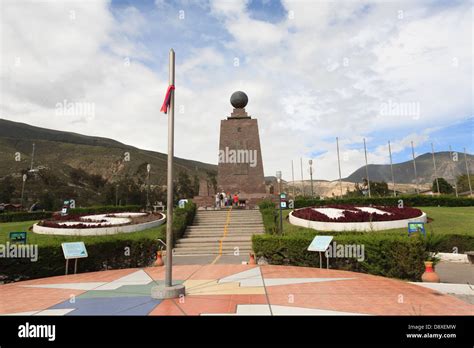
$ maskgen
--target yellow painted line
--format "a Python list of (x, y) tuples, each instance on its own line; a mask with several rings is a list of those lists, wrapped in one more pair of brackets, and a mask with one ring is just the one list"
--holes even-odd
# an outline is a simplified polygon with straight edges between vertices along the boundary
[(222, 237), (219, 241), (219, 252), (217, 256), (213, 261), (211, 264), (215, 264), (220, 258), (222, 256), (223, 242), (227, 234), (227, 228), (230, 222), (230, 214), (232, 209), (232, 205), (227, 213), (225, 226), (224, 224), (224, 232)]

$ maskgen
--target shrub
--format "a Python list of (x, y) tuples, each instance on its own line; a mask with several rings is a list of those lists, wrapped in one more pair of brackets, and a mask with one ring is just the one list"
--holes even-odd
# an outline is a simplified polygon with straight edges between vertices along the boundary
[(278, 222), (278, 213), (275, 207), (275, 203), (269, 200), (263, 200), (259, 205), (260, 211), (262, 218), (265, 230), (266, 233), (273, 234), (278, 233), (279, 226), (277, 220)]
[(338, 199), (337, 198), (320, 200), (318, 199), (297, 199), (295, 202), (295, 208), (300, 208), (314, 206), (318, 206), (334, 204), (350, 204), (361, 205), (398, 206), (400, 200), (402, 200), (405, 207), (408, 206), (444, 206), (448, 207), (467, 206), (474, 206), (474, 198), (464, 197), (457, 197), (441, 195), (439, 196), (411, 195), (403, 195), (405, 196), (393, 197), (374, 197), (370, 198), (366, 197), (357, 197)]
[[(355, 258), (330, 258), (330, 265), (331, 269), (340, 269), (408, 280), (419, 281), (424, 271), (424, 262), (428, 256), (425, 243), (420, 237), (410, 237), (391, 234), (344, 234), (335, 236), (333, 241), (340, 245), (363, 245), (365, 260), (359, 261)], [(271, 235), (254, 235), (252, 239), (253, 249), (258, 257), (263, 256), (272, 264), (287, 264), (299, 266), (319, 267), (319, 252), (306, 251), (313, 238), (306, 234), (301, 235), (285, 235), (281, 236)]]
[[(164, 225), (154, 229), (126, 234), (120, 234), (105, 236), (84, 237), (42, 236), (43, 243), (38, 244), (39, 255), (37, 262), (32, 262), (28, 259), (8, 258), (0, 258), (0, 275), (6, 276), (7, 281), (46, 277), (64, 274), (65, 262), (60, 242), (84, 240), (88, 253), (88, 257), (78, 261), (78, 272), (89, 272), (102, 270), (150, 266), (155, 259), (156, 253), (162, 246), (156, 239), (166, 240)], [(187, 225), (192, 223), (197, 206), (193, 203), (189, 203), (183, 208), (174, 208), (173, 228), (174, 240), (182, 236)]]
[[(154, 260), (157, 252), (160, 246), (156, 239), (148, 238), (141, 239), (112, 239), (110, 240), (104, 239), (90, 243), (86, 242), (88, 257), (83, 259), (78, 259), (78, 272), (90, 272), (111, 269), (138, 267), (145, 267), (150, 265)], [(0, 261), (1, 274), (5, 276), (10, 280), (16, 280), (46, 277), (60, 275), (64, 275), (65, 269), (65, 262), (60, 243), (56, 243), (49, 245), (40, 245), (38, 248), (38, 261), (32, 262), (28, 259), (2, 258)], [(125, 254), (125, 250), (129, 250), (131, 255)], [(70, 266), (69, 273), (73, 269), (70, 261)]]
[(110, 205), (112, 206), (95, 206), (79, 208), (70, 209), (68, 214), (101, 214), (119, 212), (136, 212), (140, 211), (142, 207), (139, 205), (134, 205), (116, 206)]
[(40, 211), (36, 212), (18, 212), (6, 213), (0, 214), (0, 222), (15, 222), (28, 221), (44, 219), (51, 218), (52, 214), (52, 212), (45, 212)]
[(188, 225), (192, 224), (195, 216), (196, 210), (196, 204), (192, 202), (188, 202), (183, 208), (175, 208), (173, 216), (173, 236), (174, 243), (178, 239), (182, 237)]

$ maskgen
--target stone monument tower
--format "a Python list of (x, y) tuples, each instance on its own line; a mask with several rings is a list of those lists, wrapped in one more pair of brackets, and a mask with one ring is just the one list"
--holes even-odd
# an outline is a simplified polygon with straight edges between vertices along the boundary
[(262, 157), (259, 135), (257, 119), (252, 119), (245, 110), (248, 100), (247, 96), (244, 92), (238, 91), (232, 94), (230, 101), (234, 109), (230, 116), (226, 120), (221, 120), (217, 185), (219, 192), (223, 191), (231, 194), (238, 193), (241, 199), (246, 199), (251, 204), (266, 196)]

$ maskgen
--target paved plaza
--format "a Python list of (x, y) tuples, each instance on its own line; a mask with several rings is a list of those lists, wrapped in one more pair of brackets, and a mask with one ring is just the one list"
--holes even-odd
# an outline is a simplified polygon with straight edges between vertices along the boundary
[[(173, 267), (174, 283), (185, 283), (187, 296), (177, 299), (161, 300), (151, 299), (151, 288), (164, 283), (164, 267), (114, 270), (46, 278), (0, 285), (0, 297), (9, 300), (0, 302), (0, 314), (19, 315), (247, 315), (474, 315), (474, 305), (440, 291), (419, 284), (354, 272), (290, 266), (228, 264), (178, 265)], [(463, 287), (462, 292), (473, 291)]]

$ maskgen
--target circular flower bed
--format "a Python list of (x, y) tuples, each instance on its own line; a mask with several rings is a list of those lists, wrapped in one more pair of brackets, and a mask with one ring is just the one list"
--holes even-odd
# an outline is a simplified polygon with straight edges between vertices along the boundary
[(426, 214), (420, 210), (415, 208), (407, 207), (402, 208), (390, 206), (370, 206), (336, 205), (328, 205), (326, 206), (302, 208), (291, 212), (289, 216), (290, 223), (319, 230), (334, 231), (363, 231), (380, 230), (407, 227), (408, 222), (426, 222)]
[(54, 215), (51, 219), (41, 221), (33, 225), (33, 232), (44, 234), (67, 235), (97, 235), (112, 234), (134, 232), (161, 225), (165, 220), (165, 215), (160, 213), (137, 213), (128, 212), (124, 213), (116, 213), (92, 215), (88, 214), (71, 214), (63, 216), (59, 214)]

